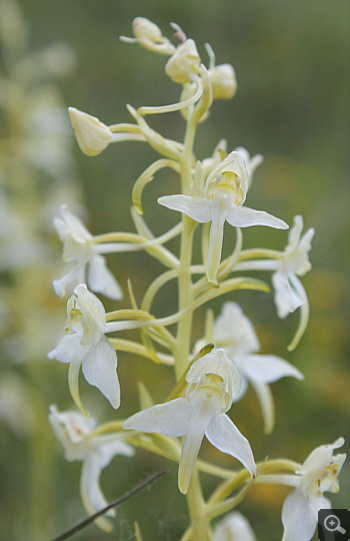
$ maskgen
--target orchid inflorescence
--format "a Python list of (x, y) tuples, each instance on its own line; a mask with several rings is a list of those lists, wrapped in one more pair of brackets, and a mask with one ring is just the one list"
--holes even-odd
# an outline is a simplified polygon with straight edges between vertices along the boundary
[[(208, 118), (213, 100), (233, 98), (237, 87), (234, 69), (230, 64), (216, 65), (214, 52), (208, 43), (209, 68), (203, 64), (194, 41), (187, 38), (179, 26), (172, 23), (178, 44), (174, 46), (155, 24), (140, 16), (133, 21), (134, 37), (121, 39), (168, 57), (164, 71), (182, 89), (178, 103), (156, 107), (127, 108), (134, 122), (106, 125), (95, 117), (71, 107), (69, 113), (78, 144), (87, 156), (96, 156), (114, 142), (134, 140), (148, 143), (161, 157), (146, 168), (133, 185), (131, 213), (136, 233), (117, 232), (94, 236), (66, 206), (61, 207), (61, 216), (55, 219), (55, 227), (64, 245), (63, 259), (72, 265), (66, 275), (54, 282), (55, 291), (60, 297), (69, 294), (65, 334), (48, 357), (69, 364), (69, 385), (74, 402), (80, 411), (59, 412), (56, 406), (51, 406), (50, 421), (68, 460), (82, 460), (81, 495), (86, 509), (91, 514), (106, 504), (99, 482), (100, 473), (117, 454), (133, 457), (136, 448), (143, 448), (179, 463), (178, 488), (188, 499), (190, 523), (181, 540), (188, 541), (256, 539), (248, 521), (237, 511), (230, 513), (256, 483), (275, 483), (295, 487), (283, 506), (284, 541), (309, 541), (315, 531), (318, 509), (332, 505), (323, 495), (325, 490), (338, 491), (338, 475), (346, 456), (332, 453), (344, 444), (343, 438), (313, 451), (303, 465), (288, 459), (268, 459), (256, 464), (250, 443), (231, 419), (231, 406), (243, 397), (249, 383), (253, 386), (260, 402), (266, 434), (273, 430), (275, 417), (273, 397), (268, 384), (287, 376), (302, 380), (304, 375), (289, 362), (273, 354), (259, 354), (260, 344), (253, 325), (236, 302), (226, 300), (217, 319), (208, 308), (202, 339), (194, 343), (192, 332), (193, 315), (196, 310), (222, 295), (243, 289), (269, 292), (270, 286), (259, 279), (242, 276), (245, 271), (270, 271), (277, 313), (281, 319), (300, 308), (300, 323), (288, 349), (296, 348), (307, 326), (309, 311), (307, 295), (300, 279), (311, 267), (308, 256), (314, 231), (311, 227), (302, 236), (303, 218), (296, 215), (284, 252), (262, 248), (243, 250), (243, 227), (262, 226), (285, 230), (289, 227), (283, 220), (268, 213), (245, 206), (254, 171), (262, 161), (262, 155), (251, 156), (242, 146), (228, 152), (226, 141), (221, 140), (211, 156), (197, 161), (193, 149), (197, 126)], [(124, 351), (167, 366), (174, 372), (174, 390), (159, 404), (153, 404), (152, 391), (140, 385), (140, 411), (125, 420), (120, 419), (97, 426), (80, 399), (78, 380), (80, 367), (87, 382), (97, 387), (116, 410), (125, 399), (117, 374), (117, 351)], [(122, 288), (106, 264), (106, 254), (143, 250), (163, 264), (166, 270), (149, 285), (140, 303), (136, 301), (130, 281), (128, 285), (130, 308), (106, 312), (98, 293), (118, 302), (123, 296)], [(143, 216), (142, 193), (157, 172), (167, 168), (173, 169), (180, 177), (179, 193), (159, 196), (158, 203), (181, 216), (178, 224), (157, 238), (151, 232)], [(180, 111), (186, 122), (184, 143), (163, 137), (146, 122), (145, 116)], [(176, 278), (178, 285), (178, 311), (163, 318), (154, 315), (151, 305), (161, 289)], [(244, 469), (224, 468), (199, 459), (198, 455), (204, 436), (212, 445), (240, 462)], [(202, 470), (222, 479), (206, 502), (203, 497), (199, 474)], [(236, 242), (228, 258), (222, 255), (225, 220), (236, 230)], [(201, 264), (193, 264), (194, 232), (201, 229)], [(181, 236), (179, 256), (164, 245), (176, 236)], [(131, 329), (139, 329), (140, 341), (120, 337), (119, 333)], [(107, 518), (98, 519), (98, 526), (107, 530), (112, 527)], [(213, 526), (210, 521), (225, 514), (223, 521)], [(177, 323), (176, 334), (167, 328)]]

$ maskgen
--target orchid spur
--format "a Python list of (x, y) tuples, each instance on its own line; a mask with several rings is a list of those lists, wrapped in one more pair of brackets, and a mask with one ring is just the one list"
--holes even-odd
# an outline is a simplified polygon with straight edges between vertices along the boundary
[(195, 221), (201, 223), (211, 222), (207, 268), (208, 281), (217, 284), (217, 273), (221, 257), (224, 224), (226, 220), (232, 227), (247, 227), (257, 225), (262, 225), (280, 229), (287, 229), (288, 225), (284, 221), (265, 212), (252, 209), (243, 206), (247, 194), (249, 179), (243, 156), (234, 150), (216, 166), (208, 175), (203, 195), (186, 195), (182, 194), (166, 196), (157, 199), (160, 204), (170, 209), (184, 213)]

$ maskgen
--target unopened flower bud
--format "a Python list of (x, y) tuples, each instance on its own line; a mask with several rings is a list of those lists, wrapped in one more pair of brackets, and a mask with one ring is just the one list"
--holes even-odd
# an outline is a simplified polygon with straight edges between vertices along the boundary
[(237, 89), (237, 83), (234, 69), (231, 64), (226, 63), (221, 65), (216, 66), (208, 71), (209, 79), (212, 85), (213, 97), (215, 99), (228, 99), (232, 98), (235, 94)]
[(133, 20), (132, 27), (135, 38), (131, 38), (123, 36), (120, 37), (121, 40), (128, 43), (138, 43), (143, 47), (157, 53), (171, 55), (175, 52), (175, 48), (168, 39), (163, 36), (159, 27), (146, 18), (142, 17), (137, 17)]
[(144, 40), (144, 39), (156, 42), (162, 38), (162, 33), (160, 29), (157, 25), (146, 18), (140, 17), (136, 17), (133, 21), (132, 26), (135, 37), (140, 40)]
[(69, 107), (69, 113), (71, 121), (75, 134), (79, 146), (84, 153), (89, 156), (95, 156), (102, 152), (109, 144), (112, 138), (112, 134), (108, 127), (97, 118), (76, 109), (77, 108)]
[(194, 40), (188, 38), (183, 44), (178, 47), (176, 51), (169, 59), (165, 67), (166, 74), (175, 82), (182, 84), (193, 81), (194, 75), (198, 74), (200, 65), (200, 58)]

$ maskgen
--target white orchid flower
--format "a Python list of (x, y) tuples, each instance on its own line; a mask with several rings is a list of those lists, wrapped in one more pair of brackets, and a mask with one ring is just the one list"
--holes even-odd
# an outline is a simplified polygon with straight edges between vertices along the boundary
[(48, 354), (49, 358), (65, 363), (70, 363), (68, 379), (71, 393), (76, 404), (82, 412), (86, 413), (81, 403), (78, 386), (78, 378), (81, 365), (83, 374), (89, 384), (97, 387), (116, 410), (120, 404), (120, 389), (118, 377), (116, 372), (117, 362), (116, 351), (104, 334), (107, 330), (105, 310), (100, 300), (88, 290), (85, 284), (79, 284), (74, 290), (74, 295), (68, 299), (67, 307), (66, 335), (59, 341), (55, 349)]
[(233, 511), (235, 512), (230, 513), (220, 522), (214, 527), (213, 532), (213, 541), (257, 541), (256, 537), (247, 519), (238, 511)]
[(313, 228), (309, 228), (302, 237), (301, 234), (303, 227), (303, 217), (299, 215), (294, 217), (294, 225), (291, 229), (289, 235), (289, 241), (282, 258), (277, 261), (277, 270), (272, 276), (272, 281), (275, 291), (275, 302), (277, 309), (278, 317), (283, 318), (300, 307), (301, 311), (299, 327), (293, 340), (288, 349), (294, 349), (298, 343), (307, 325), (309, 313), (309, 308), (307, 296), (304, 288), (298, 277), (306, 274), (311, 268), (311, 264), (307, 255), (311, 249), (311, 242), (315, 232)]
[(153, 406), (137, 413), (123, 423), (123, 429), (133, 429), (149, 433), (158, 432), (166, 436), (175, 437), (185, 436), (180, 459), (178, 478), (179, 489), (182, 493), (186, 494), (203, 437), (206, 436), (210, 443), (222, 452), (229, 454), (240, 461), (248, 470), (253, 478), (256, 474), (256, 467), (252, 451), (249, 442), (238, 430), (226, 413), (231, 407), (234, 395), (238, 394), (241, 384), (241, 377), (234, 363), (229, 360), (223, 349), (217, 349), (202, 357), (192, 365), (186, 376), (187, 385), (185, 398), (177, 398), (166, 403)]
[[(97, 293), (101, 293), (114, 300), (120, 300), (123, 296), (122, 290), (113, 275), (106, 266), (106, 259), (97, 252), (98, 247), (91, 243), (92, 235), (85, 227), (83, 223), (67, 209), (66, 205), (62, 205), (60, 209), (61, 217), (54, 217), (54, 225), (59, 236), (63, 244), (63, 259), (68, 262), (74, 262), (76, 263), (69, 273), (58, 280), (54, 280), (53, 284), (56, 294), (62, 297), (66, 294), (66, 289), (73, 289), (75, 285), (86, 281), (90, 289)], [(88, 272), (86, 278), (86, 267), (89, 266)]]
[(311, 249), (311, 242), (315, 231), (311, 227), (301, 238), (301, 234), (303, 227), (303, 217), (299, 215), (294, 217), (294, 225), (291, 229), (289, 235), (289, 241), (282, 258), (278, 263), (278, 267), (276, 272), (272, 277), (273, 284), (275, 289), (275, 301), (279, 317), (284, 318), (291, 312), (295, 311), (299, 307), (303, 305), (306, 294), (302, 285), (297, 276), (304, 276), (311, 268), (311, 264), (307, 255)]
[(315, 531), (318, 519), (318, 511), (321, 509), (329, 509), (332, 507), (331, 503), (323, 494), (326, 490), (335, 493), (339, 492), (339, 483), (338, 476), (346, 458), (346, 454), (339, 454), (333, 457), (333, 450), (339, 448), (345, 444), (344, 438), (340, 437), (332, 444), (320, 446), (311, 453), (302, 466), (297, 476), (291, 477), (290, 481), (285, 483), (297, 487), (286, 499), (283, 507), (282, 516), (282, 520), (284, 528), (284, 533), (282, 541), (310, 541)]
[(243, 206), (248, 191), (248, 173), (242, 156), (234, 150), (218, 165), (212, 170), (207, 179), (203, 197), (185, 195), (181, 194), (161, 197), (157, 200), (160, 204), (170, 209), (184, 213), (194, 220), (200, 223), (212, 222), (210, 231), (207, 267), (207, 275), (209, 282), (216, 283), (216, 276), (221, 257), (224, 225), (225, 221), (234, 227), (247, 227), (257, 225), (269, 226), (278, 229), (287, 229), (288, 225), (284, 221), (265, 212), (251, 209)]
[[(250, 320), (243, 312), (240, 306), (234, 302), (229, 301), (223, 304), (221, 313), (215, 320), (213, 328), (213, 339), (215, 346), (223, 348), (228, 356), (236, 365), (242, 377), (242, 385), (239, 394), (233, 398), (234, 402), (240, 400), (247, 391), (248, 383), (252, 384), (257, 394), (263, 415), (265, 426), (265, 432), (271, 432), (274, 425), (274, 407), (273, 398), (268, 384), (287, 376), (292, 376), (300, 380), (304, 379), (303, 374), (286, 360), (274, 355), (266, 355), (258, 354), (260, 347), (259, 341), (254, 328)], [(202, 341), (196, 345), (196, 349), (202, 347)]]
[[(66, 460), (71, 462), (76, 460), (83, 461), (80, 485), (81, 497), (87, 512), (93, 514), (108, 505), (100, 487), (100, 475), (102, 470), (109, 465), (114, 456), (118, 455), (133, 456), (134, 448), (112, 435), (100, 435), (91, 437), (91, 432), (96, 428), (96, 422), (94, 418), (88, 418), (79, 412), (70, 410), (60, 413), (55, 405), (51, 405), (49, 418), (53, 431), (63, 447)], [(100, 518), (95, 521), (102, 529), (109, 530), (111, 529), (108, 519)], [(115, 516), (114, 509), (105, 514)]]

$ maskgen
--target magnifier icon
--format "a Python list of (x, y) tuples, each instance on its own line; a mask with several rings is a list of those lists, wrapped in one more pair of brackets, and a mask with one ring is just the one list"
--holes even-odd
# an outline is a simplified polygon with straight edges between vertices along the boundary
[(331, 532), (338, 531), (342, 534), (343, 534), (347, 533), (345, 529), (341, 527), (339, 518), (335, 515), (328, 515), (324, 521), (324, 525), (327, 530)]

